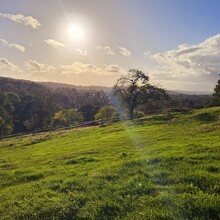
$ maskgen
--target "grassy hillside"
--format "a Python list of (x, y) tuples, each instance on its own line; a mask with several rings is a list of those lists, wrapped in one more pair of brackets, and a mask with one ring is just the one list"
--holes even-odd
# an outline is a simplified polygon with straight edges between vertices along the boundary
[(56, 132), (16, 138), (0, 141), (0, 219), (7, 219), (127, 219), (205, 219), (220, 219), (220, 112), (220, 108), (211, 108), (184, 114), (174, 114), (154, 116), (131, 122), (118, 123), (102, 128), (94, 128), (82, 130), (77, 130), (60, 133)]

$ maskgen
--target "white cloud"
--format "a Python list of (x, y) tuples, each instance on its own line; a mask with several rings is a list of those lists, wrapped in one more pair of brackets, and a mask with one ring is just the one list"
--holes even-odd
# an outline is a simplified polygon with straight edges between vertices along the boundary
[(25, 63), (25, 67), (29, 70), (33, 71), (34, 72), (47, 72), (54, 71), (55, 69), (55, 67), (47, 65), (48, 64), (43, 64), (38, 62), (34, 60), (30, 60)]
[(147, 58), (153, 58), (153, 53), (149, 51), (145, 51), (143, 55)]
[(8, 41), (4, 39), (0, 39), (0, 41), (4, 44), (2, 45), (6, 46), (10, 48), (14, 48), (22, 52), (26, 51), (25, 50), (25, 47), (19, 44), (17, 44), (11, 43), (13, 44), (9, 43), (8, 42)]
[(5, 13), (7, 14), (1, 13), (0, 12), (0, 17), (7, 18), (17, 23), (20, 23), (26, 26), (30, 26), (34, 29), (36, 29), (40, 27), (41, 25), (39, 21), (31, 16), (25, 16), (21, 14), (13, 14)]
[(83, 63), (79, 62), (75, 62), (69, 65), (61, 65), (61, 66), (57, 68), (56, 72), (56, 76), (62, 81), (67, 83), (71, 83), (77, 85), (93, 85), (106, 86), (110, 86), (114, 85), (114, 84), (120, 76), (124, 74), (126, 70), (118, 65), (115, 64), (111, 65), (106, 65), (103, 67), (99, 67), (92, 64)]
[(54, 48), (60, 47), (64, 47), (65, 45), (55, 40), (51, 39), (46, 39), (48, 40), (44, 40), (45, 43), (53, 47)]
[(83, 56), (87, 56), (88, 54), (86, 50), (84, 50), (84, 51), (78, 48), (76, 50), (79, 54)]
[(131, 56), (131, 52), (126, 48), (122, 47), (119, 47), (120, 51), (120, 55), (121, 54), (124, 56), (130, 57)]
[(106, 66), (105, 70), (108, 72), (117, 73), (119, 73), (121, 71), (121, 67), (118, 65), (112, 64), (114, 65), (110, 65)]
[(60, 67), (59, 67), (63, 75), (64, 74), (79, 74), (84, 72), (88, 72), (98, 74), (101, 69), (91, 64), (87, 64), (79, 62), (74, 62), (74, 63), (67, 65), (60, 65)]
[(79, 62), (75, 62), (71, 64), (65, 65), (61, 65), (56, 67), (41, 63), (38, 62), (34, 60), (28, 60), (25, 64), (26, 69), (31, 71), (34, 72), (43, 72), (41, 73), (47, 72), (54, 73), (62, 75), (74, 75), (87, 74), (99, 76), (97, 75), (112, 75), (116, 74), (120, 76), (120, 74), (124, 74), (125, 73), (125, 69), (115, 64), (110, 65), (106, 65), (102, 68), (103, 67), (98, 67), (92, 64), (85, 63)]
[(115, 75), (115, 74), (119, 76), (122, 74), (124, 74), (126, 70), (118, 65), (114, 64), (110, 65), (105, 65), (104, 68), (99, 67), (95, 66), (95, 65), (78, 62), (75, 62), (69, 65), (60, 65), (59, 70), (60, 72), (61, 70), (62, 74), (78, 74), (87, 73), (93, 75)]
[(101, 50), (104, 51), (105, 54), (109, 55), (113, 55), (116, 53), (110, 48), (112, 47), (107, 46), (101, 47), (103, 46), (99, 46), (98, 45), (97, 50)]
[(193, 76), (198, 76), (214, 74), (218, 74), (220, 71), (220, 33), (218, 35), (211, 37), (204, 41), (196, 45), (192, 45), (184, 44), (179, 46), (176, 50), (172, 50), (161, 53), (156, 53), (154, 54), (149, 52), (145, 52), (145, 56), (152, 65), (152, 70), (149, 70), (156, 75), (161, 76), (162, 73), (167, 78), (189, 78)]
[(13, 71), (17, 72), (21, 72), (20, 68), (16, 65), (12, 63), (5, 58), (0, 58), (0, 69), (5, 70)]
[(40, 63), (34, 60), (28, 60), (25, 64), (26, 69), (26, 73), (31, 77), (28, 78), (37, 81), (41, 80), (46, 81), (53, 81), (72, 84), (75, 85), (91, 85), (108, 86), (112, 86), (116, 82), (118, 78), (126, 72), (124, 68), (120, 66), (115, 64), (109, 65), (104, 65), (103, 67), (99, 67), (95, 65), (87, 63), (77, 62), (72, 63), (67, 65), (52, 66), (45, 64)]

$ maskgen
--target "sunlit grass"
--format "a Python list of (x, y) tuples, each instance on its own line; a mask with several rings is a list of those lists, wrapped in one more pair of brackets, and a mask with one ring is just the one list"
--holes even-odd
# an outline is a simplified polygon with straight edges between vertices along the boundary
[(0, 146), (0, 219), (138, 219), (220, 219), (220, 162), (220, 108), (211, 108), (183, 114), (174, 114), (153, 116), (133, 121), (121, 122), (102, 128), (96, 128), (63, 132), (59, 134), (53, 132), (10, 139), (1, 141)]

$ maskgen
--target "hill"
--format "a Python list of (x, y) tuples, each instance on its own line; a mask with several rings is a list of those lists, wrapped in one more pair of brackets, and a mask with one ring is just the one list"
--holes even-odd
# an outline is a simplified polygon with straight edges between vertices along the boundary
[(21, 95), (26, 95), (27, 93), (36, 95), (41, 93), (47, 93), (50, 91), (46, 87), (38, 83), (32, 81), (24, 80), (13, 79), (13, 78), (0, 77), (0, 92), (6, 92), (15, 93)]
[(75, 89), (82, 92), (85, 91), (83, 92), (90, 91), (103, 91), (107, 93), (110, 93), (112, 89), (111, 87), (93, 86), (78, 86), (70, 84), (59, 83), (49, 82), (41, 82), (39, 83), (51, 89), (65, 88), (74, 89)]
[[(103, 91), (109, 94), (110, 92), (111, 94), (112, 89), (111, 87), (99, 86), (78, 86), (70, 84), (63, 83), (47, 82), (35, 82), (27, 80), (14, 79), (12, 78), (0, 77), (0, 80), (1, 90), (5, 90), (6, 87), (7, 89), (6, 83), (12, 84), (11, 83), (11, 82), (15, 83), (18, 82), (23, 83), (27, 85), (29, 84), (38, 85), (43, 85), (43, 86), (53, 90), (60, 89), (66, 89), (64, 88), (71, 89), (75, 89), (82, 92), (91, 91)], [(167, 93), (171, 95), (210, 95), (213, 93), (210, 91), (192, 91), (174, 90), (167, 90)]]
[(168, 90), (168, 94), (178, 94), (193, 95), (212, 95), (213, 92), (211, 91), (191, 91), (177, 90)]
[[(101, 90), (109, 94), (110, 92), (111, 94), (112, 89), (111, 87), (99, 86), (78, 86), (70, 84), (61, 83), (49, 82), (41, 82), (39, 83), (51, 89), (63, 88), (76, 89), (80, 91), (89, 91), (87, 90), (94, 91), (101, 91)], [(174, 90), (167, 90), (167, 93), (170, 95), (190, 95), (210, 95), (213, 93), (210, 91), (192, 91)]]
[(157, 115), (136, 120), (117, 123), (101, 128), (44, 133), (2, 140), (0, 146), (0, 219), (146, 219), (205, 219), (220, 219), (220, 166), (219, 161), (220, 157), (219, 150), (220, 108), (210, 108), (190, 112), (183, 114), (178, 113), (165, 115)]

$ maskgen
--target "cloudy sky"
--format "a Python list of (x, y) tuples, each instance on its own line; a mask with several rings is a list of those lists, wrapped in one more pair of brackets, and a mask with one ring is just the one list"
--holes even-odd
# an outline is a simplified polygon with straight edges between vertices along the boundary
[(126, 73), (129, 68), (137, 68), (149, 74), (153, 83), (161, 85), (166, 89), (200, 91), (211, 91), (219, 78), (220, 68), (220, 0), (214, 0), (34, 0), (0, 0), (0, 76), (39, 81), (48, 81), (82, 85), (112, 86), (121, 75)]

